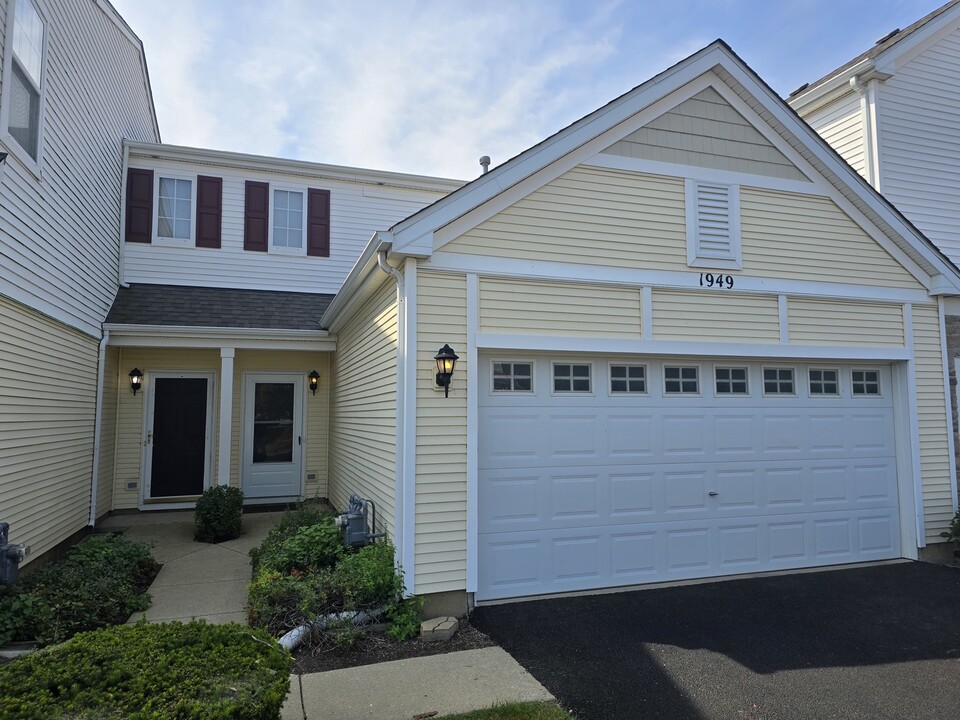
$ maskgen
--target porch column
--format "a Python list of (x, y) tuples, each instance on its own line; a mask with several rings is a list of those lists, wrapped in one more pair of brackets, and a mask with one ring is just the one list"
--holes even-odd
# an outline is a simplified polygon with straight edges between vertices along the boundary
[(220, 379), (219, 416), (218, 463), (217, 476), (217, 485), (230, 485), (231, 457), (233, 388), (235, 347), (223, 347), (220, 351), (221, 360)]

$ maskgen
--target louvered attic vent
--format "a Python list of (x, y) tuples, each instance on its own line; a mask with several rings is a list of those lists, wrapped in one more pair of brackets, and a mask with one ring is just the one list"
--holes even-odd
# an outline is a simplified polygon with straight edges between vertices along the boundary
[(739, 186), (704, 182), (687, 179), (686, 184), (687, 253), (689, 266), (698, 267), (713, 267), (719, 269), (738, 269), (742, 268), (740, 245)]

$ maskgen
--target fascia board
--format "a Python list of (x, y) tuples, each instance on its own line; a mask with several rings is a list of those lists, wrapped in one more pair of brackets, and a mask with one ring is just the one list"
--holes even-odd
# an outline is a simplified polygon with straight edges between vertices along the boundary
[(389, 250), (392, 243), (392, 235), (388, 232), (375, 232), (368, 242), (335, 296), (320, 319), (321, 326), (329, 328), (338, 325), (340, 317), (356, 295), (366, 283), (377, 261), (377, 254), (382, 250)]
[(112, 337), (139, 336), (168, 337), (174, 336), (179, 337), (255, 338), (269, 340), (325, 340), (331, 337), (329, 332), (325, 330), (236, 328), (191, 326), (170, 326), (108, 323), (104, 323), (103, 329), (109, 331)]
[(392, 227), (395, 251), (403, 251), (429, 233), (433, 232), (527, 178), (641, 110), (730, 58), (718, 40), (707, 47), (521, 154), (472, 182), (460, 190)]

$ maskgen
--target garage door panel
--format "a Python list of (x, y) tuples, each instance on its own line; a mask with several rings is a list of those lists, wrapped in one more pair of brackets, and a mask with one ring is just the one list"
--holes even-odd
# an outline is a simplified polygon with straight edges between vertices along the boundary
[(548, 438), (548, 448), (546, 460), (555, 464), (570, 462), (584, 462), (595, 463), (604, 454), (600, 446), (600, 431), (605, 424), (597, 413), (551, 413), (544, 420), (552, 430)]
[(597, 473), (590, 475), (562, 476), (550, 476), (549, 481), (549, 489), (544, 495), (552, 510), (550, 521), (588, 523), (601, 522), (599, 478)]
[(680, 414), (664, 414), (661, 421), (663, 440), (660, 454), (667, 458), (686, 459), (698, 459), (707, 456), (708, 452), (707, 435), (708, 421), (703, 413)]

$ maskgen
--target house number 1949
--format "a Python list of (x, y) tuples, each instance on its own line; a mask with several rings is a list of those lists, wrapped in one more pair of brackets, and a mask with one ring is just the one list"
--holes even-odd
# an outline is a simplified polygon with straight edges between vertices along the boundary
[(700, 273), (700, 287), (723, 289), (732, 289), (734, 285), (734, 280), (733, 276), (729, 275), (709, 273)]

